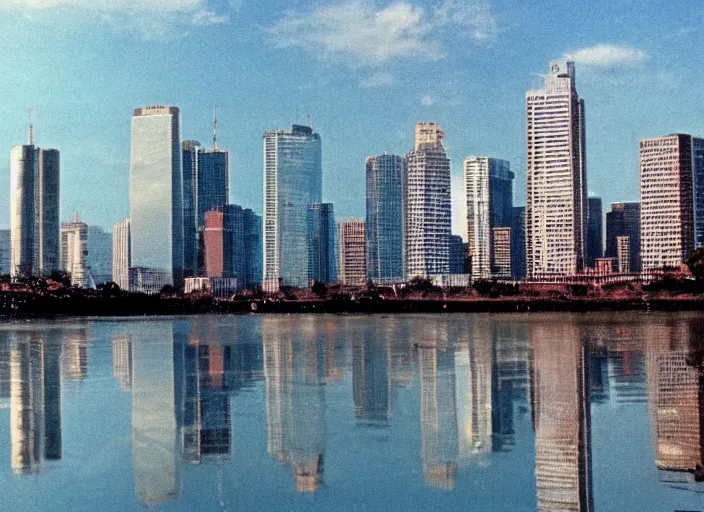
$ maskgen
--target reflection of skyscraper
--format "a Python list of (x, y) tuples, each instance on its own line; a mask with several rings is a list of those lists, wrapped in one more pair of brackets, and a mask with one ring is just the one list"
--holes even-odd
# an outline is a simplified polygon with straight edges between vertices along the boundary
[(359, 422), (371, 425), (385, 426), (389, 424), (391, 409), (391, 393), (388, 366), (388, 355), (385, 345), (380, 342), (383, 338), (375, 336), (376, 333), (369, 332), (364, 336), (353, 340), (353, 388), (355, 415)]
[(175, 345), (174, 338), (179, 326), (175, 324), (159, 322), (146, 322), (133, 331), (132, 430), (134, 487), (137, 498), (145, 505), (168, 501), (178, 497), (180, 486), (180, 478), (178, 427), (175, 403), (176, 391)]
[(569, 325), (561, 326), (538, 324), (533, 327), (531, 334), (534, 352), (533, 411), (535, 425), (537, 498), (539, 511), (573, 510), (582, 512), (594, 510), (592, 492), (590, 426), (590, 400), (588, 390), (588, 360), (585, 346), (581, 343), (578, 327)]
[(317, 335), (313, 324), (300, 326), (300, 321), (283, 318), (264, 318), (262, 322), (262, 335), (264, 347), (264, 361), (267, 421), (268, 452), (276, 460), (291, 467), (295, 475), (296, 487), (299, 492), (317, 492), (322, 480), (325, 443), (325, 404), (323, 339)]
[(225, 377), (225, 369), (229, 364), (231, 347), (217, 344), (201, 344), (195, 339), (184, 345), (185, 388), (184, 393), (182, 432), (184, 460), (199, 464), (204, 458), (228, 457), (231, 453), (231, 419), (230, 398)]
[(60, 384), (59, 361), (62, 353), (60, 344), (49, 341), (30, 339), (17, 334), (13, 340), (10, 351), (11, 397), (10, 405), (11, 464), (13, 470), (19, 472), (31, 472), (40, 470), (43, 459), (53, 460), (61, 458), (62, 449), (61, 434)]
[(460, 431), (459, 446), (460, 454), (463, 458), (479, 453), (486, 453), (492, 450), (492, 361), (493, 343), (491, 326), (483, 323), (477, 323), (471, 329), (472, 336), (467, 344), (463, 344), (455, 359), (458, 401), (457, 405), (458, 425)]
[(122, 391), (130, 391), (132, 386), (132, 344), (131, 337), (127, 335), (123, 335), (113, 339), (113, 376), (119, 381)]
[(420, 416), (421, 424), (423, 468), (426, 482), (429, 486), (449, 490), (454, 487), (454, 479), (458, 466), (458, 439), (455, 388), (455, 354), (447, 339), (446, 327), (439, 326), (440, 333), (428, 331), (420, 334), (419, 339), (428, 344), (419, 347), (419, 363), (421, 406)]
[(68, 334), (67, 339), (65, 356), (62, 360), (63, 370), (64, 374), (71, 380), (80, 381), (86, 379), (88, 372), (88, 335), (86, 329), (79, 329)]
[(649, 341), (647, 356), (649, 409), (655, 442), (656, 464), (659, 469), (675, 471), (692, 471), (704, 465), (704, 376), (701, 368), (695, 367), (695, 357), (689, 352), (690, 336), (686, 329), (663, 325), (655, 325)]

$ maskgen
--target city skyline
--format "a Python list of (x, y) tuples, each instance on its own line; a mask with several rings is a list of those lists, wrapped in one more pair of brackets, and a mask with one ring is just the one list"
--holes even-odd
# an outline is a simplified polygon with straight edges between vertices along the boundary
[[(525, 156), (523, 94), (539, 80), (530, 76), (543, 70), (546, 61), (564, 56), (576, 60), (581, 95), (588, 103), (590, 189), (606, 203), (638, 199), (638, 139), (676, 132), (704, 133), (696, 97), (703, 81), (697, 74), (701, 33), (694, 29), (701, 15), (688, 4), (664, 13), (653, 1), (633, 12), (623, 5), (559, 6), (548, 10), (490, 2), (470, 2), (466, 9), (446, 0), (442, 2), (391, 3), (337, 2), (325, 9), (351, 21), (334, 41), (341, 41), (337, 50), (320, 42), (329, 25), (322, 24), (297, 42), (288, 37), (295, 26), (304, 30), (321, 17), (322, 3), (298, 7), (275, 1), (257, 8), (244, 1), (238, 11), (223, 4), (196, 11), (205, 2), (193, 2), (164, 15), (143, 0), (145, 15), (138, 18), (120, 12), (120, 7), (91, 7), (72, 17), (74, 1), (62, 2), (63, 8), (46, 7), (46, 2), (17, 2), (1, 7), (10, 65), (0, 84), (9, 93), (1, 111), (6, 122), (0, 131), (7, 148), (26, 139), (27, 109), (34, 108), (38, 144), (62, 150), (62, 221), (77, 209), (93, 224), (108, 227), (128, 214), (129, 129), (124, 115), (136, 106), (156, 102), (178, 105), (183, 111), (183, 139), (205, 139), (210, 129), (213, 103), (217, 103), (222, 145), (231, 149), (231, 201), (261, 213), (260, 135), (264, 130), (312, 117), (316, 130), (325, 139), (323, 200), (333, 202), (341, 216), (362, 216), (364, 205), (363, 161), (368, 154), (404, 152), (410, 142), (406, 127), (423, 120), (436, 120), (447, 134), (454, 182), (461, 181), (461, 160), (469, 154), (490, 154), (510, 161), (517, 176), (515, 204), (524, 203)], [(195, 95), (180, 64), (184, 60), (202, 60), (216, 63), (203, 91)], [(375, 13), (410, 28), (401, 40), (379, 41)], [(352, 29), (370, 18), (370, 41), (351, 38)], [(610, 14), (584, 27), (592, 9), (606, 9)], [(546, 22), (559, 20), (558, 29), (547, 32), (541, 29)], [(318, 49), (322, 60), (309, 55), (309, 49)], [(153, 26), (165, 27), (169, 34), (153, 32)], [(7, 167), (1, 167), (0, 179), (8, 180)], [(0, 214), (0, 227), (7, 226), (8, 218)], [(121, 24), (117, 31), (106, 18)], [(469, 119), (483, 119), (480, 126)]]

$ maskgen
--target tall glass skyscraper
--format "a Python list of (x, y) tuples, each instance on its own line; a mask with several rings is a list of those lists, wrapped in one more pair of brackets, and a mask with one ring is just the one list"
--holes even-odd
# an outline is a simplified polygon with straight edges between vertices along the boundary
[(585, 142), (584, 101), (579, 98), (575, 83), (575, 68), (573, 62), (553, 61), (545, 78), (544, 89), (526, 91), (527, 132), (527, 195), (526, 218), (526, 253), (528, 277), (575, 274), (583, 269), (586, 255), (587, 217), (586, 155)]
[(451, 183), (450, 163), (442, 143), (444, 134), (437, 123), (417, 123), (415, 130), (415, 147), (406, 155), (405, 208), (405, 278), (427, 277), (449, 273), (449, 242), (451, 231)]
[(405, 162), (402, 156), (383, 154), (366, 158), (366, 262), (368, 278), (378, 282), (389, 282), (403, 280), (403, 252), (404, 184)]
[(153, 276), (155, 280), (178, 287), (182, 285), (184, 266), (182, 188), (182, 168), (180, 136), (180, 116), (178, 107), (164, 106), (150, 106), (136, 109), (132, 119), (130, 182), (131, 261), (131, 268), (142, 269), (141, 274)]
[(205, 223), (205, 212), (223, 207), (227, 204), (229, 196), (229, 153), (223, 149), (204, 150), (198, 141), (184, 141), (182, 145), (183, 155), (183, 195), (184, 227), (184, 272), (186, 276), (193, 276), (198, 275), (202, 272), (204, 264), (203, 255), (203, 239), (202, 235)]
[(279, 130), (264, 132), (264, 287), (267, 291), (276, 290), (281, 284), (307, 288), (309, 267), (308, 234), (308, 205), (321, 202), (322, 188), (321, 138), (312, 129), (304, 126), (294, 125), (290, 131)]
[(184, 277), (192, 277), (199, 274), (199, 260), (198, 229), (196, 212), (198, 169), (198, 156), (200, 148), (200, 142), (192, 140), (185, 140), (182, 144), (183, 188), (184, 243)]
[[(513, 203), (513, 187), (514, 173), (510, 171), (510, 165), (508, 161), (487, 157), (470, 156), (465, 159), (464, 164), (465, 191), (466, 195), (468, 236), (468, 251), (471, 258), (471, 272), (474, 279), (487, 279), (492, 277), (494, 264), (493, 251), (494, 244), (493, 229), (499, 227), (510, 227), (511, 223)], [(513, 245), (512, 238), (509, 245)]]
[(13, 277), (33, 275), (46, 276), (60, 267), (59, 247), (60, 243), (59, 200), (59, 183), (60, 161), (59, 151), (54, 149), (40, 149), (31, 144), (14, 147), (11, 152), (10, 164), (11, 184), (10, 198), (11, 250), (11, 273)]
[(619, 202), (611, 204), (611, 211), (606, 213), (606, 250), (605, 255), (609, 258), (618, 258), (618, 248), (617, 239), (620, 237), (628, 237), (629, 247), (629, 269), (632, 273), (640, 271), (640, 203), (636, 202)]
[(588, 215), (587, 232), (586, 263), (588, 267), (592, 267), (597, 258), (602, 258), (604, 254), (603, 239), (603, 221), (602, 200), (598, 197), (588, 197)]
[(308, 205), (308, 244), (309, 282), (318, 281), (322, 283), (328, 283), (337, 281), (335, 241), (336, 228), (333, 205), (329, 203)]

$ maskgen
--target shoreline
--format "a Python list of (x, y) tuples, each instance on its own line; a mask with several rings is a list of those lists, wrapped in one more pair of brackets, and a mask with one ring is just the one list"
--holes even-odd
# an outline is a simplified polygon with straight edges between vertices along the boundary
[(125, 317), (212, 314), (396, 314), (419, 313), (514, 313), (640, 311), (704, 311), (704, 296), (652, 296), (624, 298), (551, 298), (517, 297), (483, 298), (475, 297), (435, 297), (394, 299), (317, 299), (283, 300), (260, 299), (220, 300), (209, 297), (165, 297), (137, 295), (127, 295), (114, 297), (88, 296), (59, 297), (50, 295), (18, 294), (0, 294), (0, 316), (7, 318), (105, 317)]

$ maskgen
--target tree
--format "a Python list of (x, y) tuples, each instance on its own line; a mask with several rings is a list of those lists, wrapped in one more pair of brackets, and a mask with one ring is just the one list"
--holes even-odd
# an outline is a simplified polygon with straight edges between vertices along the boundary
[(694, 251), (688, 259), (686, 263), (690, 271), (697, 281), (701, 281), (704, 280), (704, 248), (699, 248)]
[(120, 295), (122, 289), (113, 280), (101, 285), (101, 291), (100, 289), (102, 295), (108, 297), (112, 297)]
[(325, 297), (327, 294), (327, 286), (323, 283), (316, 280), (312, 284), (311, 289), (312, 293), (321, 298)]

